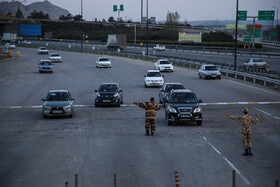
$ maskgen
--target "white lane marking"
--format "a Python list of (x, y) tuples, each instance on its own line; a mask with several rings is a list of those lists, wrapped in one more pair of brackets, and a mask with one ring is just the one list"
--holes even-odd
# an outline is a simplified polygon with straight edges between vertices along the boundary
[(226, 80), (226, 81), (241, 85), (246, 86), (244, 87), (249, 87), (260, 91), (263, 92), (269, 93), (273, 95), (280, 96), (280, 94), (273, 92), (263, 89), (248, 85), (249, 84), (245, 84), (230, 80)]
[(42, 108), (42, 106), (33, 106), (30, 108)]
[(255, 109), (269, 116), (273, 116), (271, 114), (262, 110), (255, 107), (254, 106)]
[(247, 185), (251, 185), (251, 184), (241, 173), (226, 157), (222, 155), (222, 153), (216, 148), (212, 145), (212, 143), (207, 140), (205, 136), (203, 136), (203, 138), (212, 148), (213, 149), (228, 163), (231, 168), (235, 170), (238, 175), (240, 175), (240, 176), (244, 181)]
[(18, 109), (23, 107), (21, 106), (10, 106), (10, 108), (14, 109)]
[(278, 117), (273, 117), (276, 119), (280, 120), (280, 118)]

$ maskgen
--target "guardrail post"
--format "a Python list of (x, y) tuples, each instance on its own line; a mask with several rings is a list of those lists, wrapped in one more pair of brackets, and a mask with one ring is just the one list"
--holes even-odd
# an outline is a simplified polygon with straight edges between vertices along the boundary
[(266, 81), (264, 81), (264, 86), (266, 86)]
[(236, 172), (234, 169), (232, 172), (232, 187), (236, 187)]
[(114, 173), (114, 187), (117, 187), (117, 175), (118, 174)]
[(65, 185), (65, 187), (68, 187), (68, 183), (69, 184), (66, 180)]

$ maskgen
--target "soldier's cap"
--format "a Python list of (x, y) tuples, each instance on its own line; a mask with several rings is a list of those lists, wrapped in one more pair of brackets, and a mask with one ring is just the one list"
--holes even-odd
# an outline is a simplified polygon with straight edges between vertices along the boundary
[(248, 113), (248, 108), (244, 108), (243, 111), (244, 113)]

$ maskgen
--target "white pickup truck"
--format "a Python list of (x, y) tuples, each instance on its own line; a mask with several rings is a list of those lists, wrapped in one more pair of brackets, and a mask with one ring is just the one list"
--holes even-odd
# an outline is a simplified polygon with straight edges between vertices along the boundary
[(57, 53), (51, 53), (49, 57), (49, 61), (50, 60), (53, 62), (57, 62), (61, 63), (62, 61), (62, 57)]

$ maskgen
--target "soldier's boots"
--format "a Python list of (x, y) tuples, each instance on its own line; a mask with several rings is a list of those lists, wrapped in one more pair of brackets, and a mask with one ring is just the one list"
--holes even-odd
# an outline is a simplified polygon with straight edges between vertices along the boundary
[(248, 149), (245, 149), (245, 152), (243, 154), (244, 156), (248, 156), (249, 154)]
[(155, 135), (154, 134), (154, 132), (151, 132), (151, 136)]
[(251, 156), (253, 156), (253, 153), (251, 152), (251, 148), (248, 148), (248, 154)]
[(145, 136), (151, 135), (149, 133), (149, 130), (146, 130), (146, 132)]

